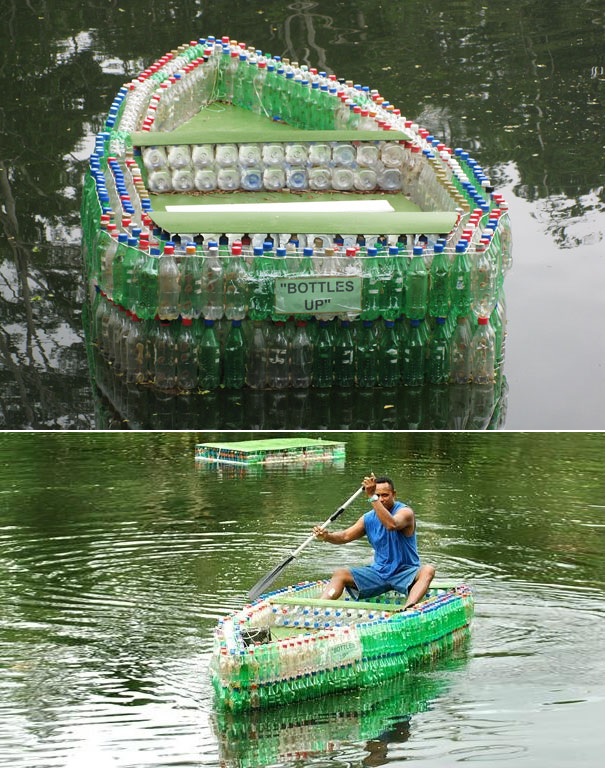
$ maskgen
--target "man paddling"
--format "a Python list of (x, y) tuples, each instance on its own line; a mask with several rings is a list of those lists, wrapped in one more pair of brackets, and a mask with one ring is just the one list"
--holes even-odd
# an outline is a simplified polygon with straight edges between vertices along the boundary
[(373, 507), (352, 526), (338, 532), (331, 532), (326, 528), (315, 526), (313, 532), (317, 539), (335, 544), (344, 544), (366, 536), (374, 550), (374, 559), (371, 565), (351, 568), (339, 568), (334, 571), (328, 585), (321, 596), (327, 599), (338, 599), (345, 588), (355, 598), (369, 598), (393, 589), (406, 595), (404, 609), (412, 607), (424, 597), (435, 574), (435, 568), (431, 565), (421, 565), (417, 549), (415, 516), (413, 510), (401, 501), (397, 501), (393, 481), (387, 476), (377, 476), (373, 474), (363, 479), (363, 489)]

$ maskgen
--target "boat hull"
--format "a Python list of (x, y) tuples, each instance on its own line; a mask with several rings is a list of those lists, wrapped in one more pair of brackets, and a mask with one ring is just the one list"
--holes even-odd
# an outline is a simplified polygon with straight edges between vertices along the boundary
[(215, 633), (211, 677), (216, 706), (236, 711), (268, 707), (348, 689), (373, 686), (384, 680), (400, 675), (449, 650), (466, 638), (473, 613), (473, 596), (466, 584), (434, 586), (423, 601), (411, 610), (401, 611), (403, 597), (395, 593), (369, 601), (355, 601), (348, 599), (333, 601), (318, 599), (326, 582), (309, 582), (271, 593), (220, 621)]

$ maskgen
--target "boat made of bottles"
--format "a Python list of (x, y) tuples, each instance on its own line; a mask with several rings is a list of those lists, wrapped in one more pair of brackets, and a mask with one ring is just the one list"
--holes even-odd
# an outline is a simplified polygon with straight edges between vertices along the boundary
[(211, 677), (216, 702), (219, 707), (239, 711), (276, 705), (319, 696), (327, 693), (376, 685), (385, 680), (408, 673), (423, 662), (453, 647), (466, 637), (473, 612), (472, 590), (465, 584), (433, 583), (425, 598), (411, 609), (401, 610), (406, 597), (394, 592), (369, 600), (353, 600), (347, 596), (335, 601), (320, 598), (326, 582), (318, 581), (291, 586), (270, 593), (219, 621), (214, 634)]
[(223, 38), (202, 38), (168, 53), (120, 89), (109, 110), (104, 131), (98, 134), (84, 186), (82, 210), (84, 255), (92, 298), (95, 343), (128, 383), (153, 384), (159, 389), (188, 391), (250, 388), (360, 387), (485, 382), (501, 379), (505, 330), (504, 276), (511, 263), (511, 238), (506, 202), (493, 191), (486, 173), (465, 150), (444, 145), (425, 128), (402, 116), (378, 91)]

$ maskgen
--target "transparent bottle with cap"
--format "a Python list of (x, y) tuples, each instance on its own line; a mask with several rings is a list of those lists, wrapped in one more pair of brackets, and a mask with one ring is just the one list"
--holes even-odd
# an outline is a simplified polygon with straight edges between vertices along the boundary
[(165, 244), (163, 254), (159, 257), (158, 280), (158, 291), (157, 314), (161, 320), (170, 320), (175, 319), (178, 315), (179, 291), (179, 271), (174, 252), (174, 246), (170, 244)]
[(496, 346), (495, 333), (488, 317), (479, 317), (477, 326), (472, 337), (470, 351), (470, 364), (472, 375), (472, 380), (474, 384), (485, 384), (494, 382), (495, 378)]

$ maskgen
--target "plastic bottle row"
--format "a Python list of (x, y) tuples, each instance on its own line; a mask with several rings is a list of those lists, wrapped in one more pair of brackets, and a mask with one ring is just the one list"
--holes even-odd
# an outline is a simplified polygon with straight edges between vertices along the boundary
[[(209, 241), (205, 247), (191, 243), (182, 251), (176, 251), (173, 244), (165, 243), (162, 253), (157, 246), (145, 250), (139, 238), (102, 229), (99, 233), (89, 272), (108, 297), (142, 319), (206, 318), (211, 320), (228, 319), (286, 319), (290, 314), (305, 318), (317, 314), (328, 320), (336, 316), (346, 319), (396, 319), (403, 314), (410, 318), (467, 316), (473, 311), (479, 316), (489, 316), (498, 301), (503, 282), (503, 261), (501, 249), (495, 244), (489, 248), (482, 240), (471, 253), (463, 240), (451, 254), (441, 241), (430, 252), (416, 245), (409, 254), (398, 246), (380, 247), (304, 247), (301, 252), (272, 247), (270, 240), (244, 254), (238, 241), (222, 254), (216, 241)], [(322, 237), (313, 240), (322, 244)]]
[(460, 317), (454, 326), (444, 318), (437, 318), (433, 324), (420, 320), (341, 322), (298, 320), (294, 322), (255, 322), (236, 320), (221, 323), (210, 320), (196, 321), (186, 318), (181, 321), (140, 321), (99, 294), (94, 314), (94, 338), (102, 353), (129, 382), (154, 384), (158, 389), (187, 391), (210, 390), (219, 387), (264, 389), (350, 387), (393, 387), (398, 385), (419, 386), (426, 382), (434, 384), (493, 382), (503, 366), (505, 330), (500, 304), (492, 317), (498, 332), (487, 318), (479, 318), (475, 329), (468, 318)]
[(320, 166), (310, 167), (303, 166), (277, 167), (225, 167), (197, 168), (187, 166), (177, 170), (161, 169), (149, 172), (147, 179), (148, 189), (151, 193), (160, 194), (175, 191), (180, 193), (245, 190), (250, 192), (265, 191), (304, 191), (308, 190), (323, 191), (329, 190), (366, 192), (371, 191), (397, 192), (405, 188), (411, 178), (400, 169), (383, 167), (379, 169), (367, 167), (353, 169), (341, 166), (330, 168)]

